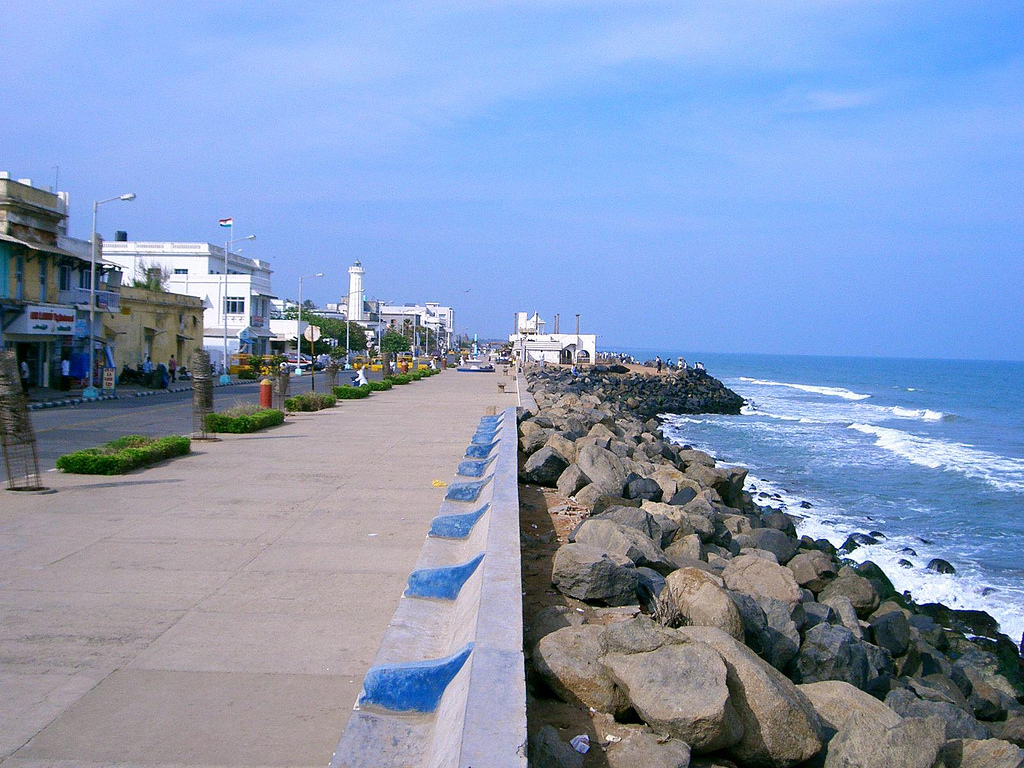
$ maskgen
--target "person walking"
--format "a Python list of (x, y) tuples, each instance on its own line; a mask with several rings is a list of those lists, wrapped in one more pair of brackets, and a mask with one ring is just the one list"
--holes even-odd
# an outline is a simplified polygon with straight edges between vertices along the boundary
[(168, 370), (171, 384), (172, 383), (176, 382), (177, 362), (174, 355), (172, 354), (169, 361), (168, 366)]
[(61, 372), (61, 376), (60, 385), (61, 391), (66, 391), (70, 390), (70, 359), (66, 357), (62, 359), (60, 368)]
[(662, 370), (662, 361), (660, 357), (661, 356), (656, 356), (656, 371), (660, 374)]
[(29, 389), (29, 368), (26, 361), (22, 360), (19, 366), (19, 372), (23, 394), (28, 395)]

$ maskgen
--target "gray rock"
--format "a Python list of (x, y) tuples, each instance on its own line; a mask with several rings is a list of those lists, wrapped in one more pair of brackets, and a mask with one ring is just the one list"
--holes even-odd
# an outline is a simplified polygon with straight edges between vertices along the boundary
[(685, 486), (669, 497), (669, 501), (667, 503), (677, 506), (684, 506), (693, 500), (697, 496), (697, 492), (692, 486)]
[(797, 534), (795, 523), (791, 517), (785, 513), (776, 511), (764, 515), (763, 520), (765, 527), (772, 528), (779, 530), (791, 537), (796, 538)]
[(863, 638), (863, 632), (858, 619), (856, 611), (851, 600), (847, 597), (843, 595), (824, 596), (821, 602), (830, 607), (835, 611), (839, 619), (839, 623), (849, 629), (858, 640)]
[(786, 564), (793, 572), (798, 584), (802, 587), (806, 588), (817, 594), (832, 580), (837, 576), (837, 569), (831, 558), (825, 553), (817, 550), (797, 554)]
[(578, 451), (577, 464), (585, 476), (605, 494), (620, 496), (625, 485), (626, 474), (621, 459), (612, 452), (594, 445), (586, 445)]
[(577, 449), (572, 441), (560, 434), (554, 433), (546, 440), (545, 447), (551, 448), (561, 455), (565, 460), (567, 464), (574, 464), (577, 454)]
[(549, 430), (545, 430), (538, 427), (523, 434), (519, 441), (520, 448), (524, 454), (528, 456), (534, 453), (544, 446), (548, 438), (553, 433)]
[(868, 680), (869, 668), (867, 651), (846, 627), (820, 623), (806, 632), (803, 643), (794, 664), (794, 680), (801, 683), (808, 683), (826, 680), (841, 680), (861, 689), (865, 688)]
[(878, 607), (880, 603), (879, 595), (872, 584), (865, 578), (857, 574), (852, 568), (845, 567), (840, 570), (839, 576), (822, 589), (818, 596), (821, 602), (829, 603), (829, 598), (835, 596), (843, 596), (849, 598), (860, 618), (865, 618), (873, 613)]
[(556, 487), (560, 494), (567, 497), (574, 496), (585, 486), (588, 484), (588, 480), (576, 464), (570, 464), (559, 477), (556, 484)]
[(599, 549), (582, 544), (568, 544), (559, 548), (554, 556), (552, 579), (554, 586), (564, 594), (583, 600), (613, 605), (628, 605), (637, 603), (637, 578), (633, 562), (629, 558), (619, 555), (610, 555)]
[(550, 447), (542, 447), (529, 457), (519, 475), (522, 482), (544, 486), (554, 487), (562, 474), (568, 467), (568, 463), (563, 456)]
[(782, 768), (803, 762), (819, 752), (824, 742), (820, 719), (809, 701), (785, 676), (758, 657), (748, 648), (725, 633), (709, 627), (685, 627), (677, 631), (697, 642), (706, 643), (715, 649), (725, 661), (728, 673), (727, 680), (732, 702), (742, 726), (742, 738), (729, 749), (729, 754), (742, 764)]
[(945, 768), (1021, 768), (1024, 764), (1024, 751), (1015, 745), (1006, 741), (994, 739), (977, 740), (971, 739), (959, 739), (948, 742), (943, 751), (943, 760)]
[(909, 718), (889, 727), (873, 719), (872, 715), (865, 712), (857, 712), (852, 715), (829, 744), (827, 757), (824, 764), (826, 768), (934, 768), (945, 742), (943, 723), (937, 718)]
[(561, 628), (545, 636), (539, 641), (534, 654), (534, 667), (554, 693), (565, 702), (613, 714), (623, 711), (628, 705), (623, 692), (617, 689), (600, 661), (606, 650), (604, 627), (595, 625)]
[(1011, 742), (1019, 746), (1024, 746), (1024, 714), (1020, 713), (1010, 713), (1005, 721), (991, 724), (990, 727), (998, 738), (1007, 741)]
[(662, 742), (648, 730), (634, 730), (624, 737), (622, 741), (609, 746), (606, 753), (608, 768), (689, 768), (691, 752), (689, 745), (677, 739), (672, 738)]
[(583, 614), (568, 606), (556, 605), (544, 608), (534, 616), (524, 634), (524, 644), (527, 651), (531, 651), (544, 636), (565, 627), (580, 627), (584, 622)]
[(843, 681), (830, 680), (799, 685), (796, 687), (808, 698), (821, 720), (827, 741), (846, 725), (844, 724), (857, 712), (865, 713), (872, 720), (888, 727), (898, 724), (902, 719), (893, 710), (869, 694)]
[(806, 629), (822, 623), (836, 624), (841, 623), (839, 616), (832, 607), (823, 603), (813, 602), (805, 602), (803, 604), (806, 620)]
[(634, 709), (649, 726), (667, 732), (686, 743), (697, 753), (710, 752), (732, 746), (743, 736), (743, 727), (730, 700), (726, 666), (720, 655), (710, 646), (699, 641), (662, 647), (650, 652), (633, 654), (609, 654), (604, 659), (604, 664), (615, 683), (626, 692)]
[(663, 575), (652, 569), (644, 567), (637, 567), (636, 572), (638, 581), (637, 592), (640, 603), (650, 614), (657, 611), (658, 600), (666, 585), (666, 579)]
[(906, 653), (910, 640), (910, 626), (906, 615), (899, 611), (893, 611), (880, 616), (875, 616), (870, 620), (871, 636), (874, 644), (888, 650), (894, 657), (901, 656)]
[(582, 768), (585, 757), (574, 749), (568, 741), (564, 740), (558, 730), (550, 725), (544, 725), (530, 738), (529, 765), (533, 768)]
[(732, 508), (740, 509), (743, 505), (743, 485), (748, 472), (747, 468), (732, 467), (719, 470), (720, 479), (712, 485), (718, 492), (726, 505)]
[(613, 506), (593, 516), (589, 519), (596, 519), (609, 520), (619, 525), (635, 529), (656, 542), (660, 541), (662, 534), (662, 528), (651, 514), (642, 508), (622, 506)]
[(774, 554), (780, 564), (785, 564), (796, 555), (798, 546), (797, 540), (774, 528), (755, 528), (737, 539), (742, 547), (749, 546), (768, 551)]
[(949, 702), (931, 701), (919, 698), (907, 689), (895, 689), (886, 696), (885, 704), (902, 717), (918, 717), (937, 716), (944, 722), (946, 739), (988, 739), (991, 735), (990, 731), (970, 714)]
[(737, 606), (723, 587), (719, 578), (696, 568), (688, 567), (677, 570), (669, 575), (666, 580), (668, 592), (674, 606), (688, 625), (715, 627), (740, 640), (744, 639), (744, 624)]
[(778, 668), (773, 662), (772, 647), (772, 636), (763, 610), (754, 597), (740, 593), (731, 591), (727, 593), (737, 606), (744, 625), (744, 643), (754, 651), (759, 656)]
[(677, 567), (650, 537), (631, 527), (621, 525), (611, 520), (593, 517), (582, 522), (574, 532), (574, 541), (579, 544), (584, 544), (601, 550), (610, 554), (622, 555), (638, 566), (648, 567), (666, 575)]
[(769, 597), (794, 603), (799, 603), (801, 597), (799, 589), (792, 572), (787, 568), (756, 556), (744, 555), (734, 559), (728, 564), (723, 572), (723, 578), (728, 589), (757, 597)]
[(769, 651), (765, 658), (772, 666), (781, 671), (785, 669), (798, 653), (801, 646), (800, 627), (793, 617), (798, 612), (801, 626), (804, 618), (802, 605), (767, 597), (757, 597), (756, 600), (766, 616)]
[(628, 498), (648, 500), (657, 502), (661, 501), (663, 494), (661, 487), (655, 480), (640, 476), (632, 473), (627, 479), (624, 495)]
[(646, 616), (641, 615), (627, 621), (620, 621), (609, 624), (606, 629), (605, 640), (607, 653), (630, 654), (643, 653), (653, 651), (664, 646), (684, 642), (684, 638), (674, 631), (655, 622)]

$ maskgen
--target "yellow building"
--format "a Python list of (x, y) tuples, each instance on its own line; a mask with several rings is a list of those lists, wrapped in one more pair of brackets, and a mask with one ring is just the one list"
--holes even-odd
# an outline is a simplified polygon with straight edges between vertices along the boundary
[(202, 348), (203, 330), (203, 301), (196, 297), (122, 285), (120, 289), (120, 311), (103, 313), (101, 323), (101, 333), (108, 347), (112, 349), (116, 369), (119, 373), (124, 367), (135, 368), (149, 357), (154, 367), (160, 364), (168, 365), (172, 354), (179, 365), (189, 365), (193, 351)]

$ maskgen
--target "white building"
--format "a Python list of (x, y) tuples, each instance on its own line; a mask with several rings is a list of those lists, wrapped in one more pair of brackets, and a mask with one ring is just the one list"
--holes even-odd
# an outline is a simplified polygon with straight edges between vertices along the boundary
[(160, 269), (165, 276), (168, 290), (198, 297), (205, 301), (203, 346), (210, 354), (211, 360), (219, 369), (224, 363), (225, 333), (228, 356), (236, 353), (263, 354), (268, 353), (268, 339), (273, 335), (269, 327), (272, 298), (271, 277), (272, 271), (268, 262), (248, 258), (234, 252), (226, 255), (223, 247), (201, 242), (136, 242), (119, 239), (112, 242), (103, 242), (103, 259), (122, 267), (126, 282), (134, 276), (144, 276), (147, 270)]
[(553, 333), (549, 334), (545, 332), (546, 323), (536, 312), (531, 316), (525, 312), (518, 312), (516, 316), (516, 332), (509, 336), (513, 355), (520, 360), (555, 364), (592, 363), (596, 358), (596, 334), (565, 333)]

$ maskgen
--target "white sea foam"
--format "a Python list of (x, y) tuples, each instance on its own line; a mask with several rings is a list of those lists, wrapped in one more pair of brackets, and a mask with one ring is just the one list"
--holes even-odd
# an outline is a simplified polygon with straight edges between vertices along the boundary
[(1024, 459), (1007, 457), (978, 449), (966, 444), (913, 435), (901, 430), (854, 422), (848, 428), (876, 438), (875, 445), (919, 466), (958, 472), (970, 478), (982, 480), (998, 490), (1010, 492), (1024, 492)]
[[(847, 556), (858, 562), (870, 560), (882, 568), (899, 592), (910, 591), (917, 603), (940, 602), (955, 609), (985, 610), (1000, 622), (1000, 630), (1016, 641), (1024, 630), (1024, 590), (1013, 584), (994, 584), (983, 579), (973, 564), (959, 560), (952, 554), (926, 544), (916, 537), (891, 536), (875, 545), (861, 546)], [(774, 483), (749, 474), (746, 487), (770, 494), (773, 498), (755, 498), (756, 503), (785, 511), (795, 519), (799, 534), (828, 540), (836, 547), (841, 546), (850, 534), (875, 529), (880, 523), (853, 518), (823, 500), (813, 499), (811, 508), (801, 508), (802, 498)], [(941, 574), (927, 569), (926, 565), (934, 557), (953, 559), (958, 568), (958, 574)], [(913, 568), (907, 568), (900, 564), (901, 560), (912, 562)], [(908, 547), (916, 553), (912, 554), (902, 551)]]
[(921, 420), (926, 421), (935, 421), (952, 419), (954, 415), (928, 409), (912, 409), (895, 406), (890, 410), (894, 415), (900, 418)]
[(835, 387), (811, 385), (757, 379), (741, 376), (739, 380), (760, 386), (784, 387), (826, 396), (831, 396), (853, 401), (867, 399), (872, 395), (857, 393), (841, 387)]

